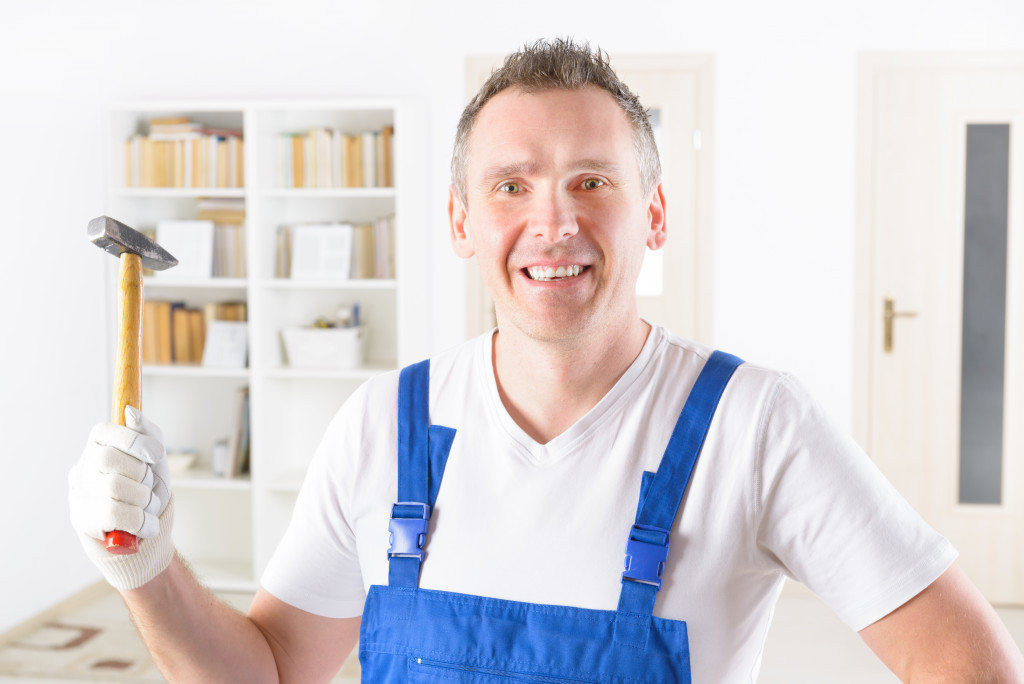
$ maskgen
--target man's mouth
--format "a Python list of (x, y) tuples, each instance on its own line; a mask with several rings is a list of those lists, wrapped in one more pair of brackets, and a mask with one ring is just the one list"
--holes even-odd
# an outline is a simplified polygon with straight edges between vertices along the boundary
[(586, 266), (575, 264), (571, 265), (554, 267), (533, 266), (525, 268), (524, 270), (529, 278), (536, 281), (555, 281), (578, 276), (582, 272), (587, 268)]

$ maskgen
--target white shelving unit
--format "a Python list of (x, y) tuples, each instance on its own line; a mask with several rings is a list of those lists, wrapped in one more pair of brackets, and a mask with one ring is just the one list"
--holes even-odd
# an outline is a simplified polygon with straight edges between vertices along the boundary
[[(164, 429), (168, 448), (189, 447), (200, 453), (193, 470), (171, 479), (176, 500), (175, 543), (206, 583), (214, 589), (252, 590), (286, 528), (308, 463), (326, 425), (346, 397), (368, 378), (427, 356), (428, 297), (426, 267), (425, 128), (422, 109), (411, 100), (174, 101), (117, 103), (109, 108), (106, 213), (139, 230), (151, 228), (161, 219), (195, 219), (199, 198), (228, 197), (245, 199), (247, 278), (168, 281), (148, 277), (145, 284), (146, 297), (184, 301), (191, 307), (219, 301), (248, 301), (249, 363), (246, 369), (226, 370), (187, 366), (144, 366), (144, 411)], [(245, 189), (125, 188), (125, 140), (134, 133), (144, 133), (151, 117), (186, 116), (209, 127), (239, 129), (245, 134)], [(306, 221), (365, 221), (395, 213), (395, 279), (297, 282), (274, 277), (276, 234), (280, 225)], [(379, 129), (393, 124), (394, 188), (285, 189), (276, 185), (276, 142), (279, 134), (300, 132), (319, 126), (354, 132)], [(281, 352), (280, 329), (310, 324), (318, 316), (330, 317), (340, 304), (358, 302), (367, 328), (366, 364), (351, 371), (289, 369)], [(230, 430), (237, 388), (250, 386), (251, 426), (250, 477), (219, 479), (210, 472), (210, 447)], [(110, 260), (110, 293), (117, 265)]]

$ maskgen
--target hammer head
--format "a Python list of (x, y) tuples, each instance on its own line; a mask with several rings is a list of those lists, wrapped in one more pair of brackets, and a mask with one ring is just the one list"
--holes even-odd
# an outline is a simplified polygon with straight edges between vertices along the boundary
[(143, 267), (154, 270), (164, 270), (177, 265), (178, 260), (148, 237), (111, 217), (101, 216), (89, 221), (87, 232), (90, 239), (97, 246), (118, 258), (125, 253), (140, 255)]

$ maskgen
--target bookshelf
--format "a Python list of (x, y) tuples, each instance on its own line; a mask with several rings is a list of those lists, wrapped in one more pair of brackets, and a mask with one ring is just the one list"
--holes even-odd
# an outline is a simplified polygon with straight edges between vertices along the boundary
[[(163, 428), (168, 449), (189, 448), (199, 452), (194, 466), (185, 473), (171, 476), (176, 500), (175, 543), (206, 584), (218, 590), (252, 590), (288, 524), (306, 469), (323, 430), (342, 402), (367, 378), (426, 357), (428, 351), (427, 247), (425, 178), (425, 124), (420, 104), (404, 99), (197, 101), (119, 102), (108, 107), (106, 213), (139, 230), (153, 230), (159, 221), (197, 219), (201, 198), (217, 198), (245, 202), (245, 277), (169, 279), (147, 276), (144, 285), (146, 298), (175, 301), (199, 308), (219, 302), (246, 302), (248, 325), (248, 365), (243, 368), (211, 368), (193, 364), (146, 364), (143, 368), (144, 412)], [(312, 222), (368, 222), (393, 214), (394, 277), (300, 280), (281, 277), (276, 267), (279, 227)], [(133, 136), (145, 136), (153, 119), (197, 122), (205, 129), (238, 131), (243, 139), (242, 170), (232, 174), (244, 180), (244, 187), (139, 187), (138, 156), (125, 143)], [(392, 127), (390, 187), (291, 187), (282, 164), (282, 137), (319, 129), (355, 135)], [(319, 317), (331, 317), (340, 306), (357, 303), (366, 329), (365, 362), (352, 369), (290, 368), (279, 335), (284, 327), (306, 327)], [(248, 475), (224, 479), (212, 473), (212, 444), (228, 436), (236, 414), (236, 393), (249, 387), (251, 436)], [(113, 297), (116, 264), (108, 264), (109, 297)], [(115, 320), (109, 330), (113, 342)]]

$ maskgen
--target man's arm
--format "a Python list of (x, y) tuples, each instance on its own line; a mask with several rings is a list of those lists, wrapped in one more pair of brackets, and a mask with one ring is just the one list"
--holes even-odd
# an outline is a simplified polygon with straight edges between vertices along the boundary
[(139, 588), (121, 592), (141, 636), (161, 672), (172, 682), (309, 682), (328, 681), (340, 668), (358, 638), (359, 618), (334, 619), (317, 616), (288, 605), (260, 588), (247, 616), (220, 602), (201, 586), (177, 556), (163, 573)]
[(859, 632), (864, 641), (903, 682), (1009, 683), (1018, 684), (1024, 681), (1024, 657), (994, 610), (960, 568), (954, 564), (922, 592), (902, 606)]

